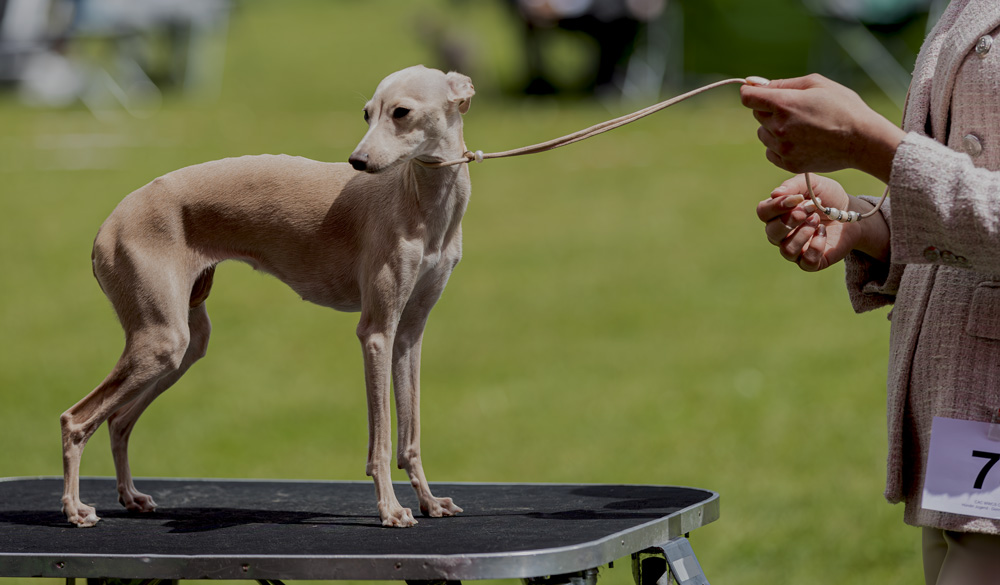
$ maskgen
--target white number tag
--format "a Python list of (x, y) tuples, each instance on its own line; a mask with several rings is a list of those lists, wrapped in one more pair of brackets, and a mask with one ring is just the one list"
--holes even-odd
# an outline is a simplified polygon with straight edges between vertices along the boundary
[(992, 519), (1000, 519), (1000, 443), (997, 438), (1000, 425), (990, 423), (935, 417), (932, 424), (932, 430), (922, 502), (922, 507), (926, 509)]

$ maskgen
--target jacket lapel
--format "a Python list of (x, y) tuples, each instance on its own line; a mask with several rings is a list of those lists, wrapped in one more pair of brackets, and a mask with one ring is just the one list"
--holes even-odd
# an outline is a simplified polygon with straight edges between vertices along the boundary
[[(960, 14), (949, 16), (955, 20), (941, 36), (939, 53), (931, 84), (929, 112), (932, 124), (934, 138), (943, 143), (947, 142), (949, 112), (956, 78), (964, 61), (980, 37), (991, 32), (1000, 25), (1000, 3), (995, 0), (966, 0)], [(954, 7), (950, 5), (949, 12)]]
[(926, 135), (930, 135), (928, 120), (931, 107), (931, 96), (939, 58), (945, 39), (968, 0), (953, 0), (946, 9), (925, 41), (917, 58), (904, 110), (903, 130), (914, 131)]

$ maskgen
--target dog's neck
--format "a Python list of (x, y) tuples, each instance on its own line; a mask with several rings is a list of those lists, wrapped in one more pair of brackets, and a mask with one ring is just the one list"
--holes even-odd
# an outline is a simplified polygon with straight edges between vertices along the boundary
[(466, 209), (471, 192), (471, 183), (467, 164), (438, 168), (428, 168), (414, 161), (404, 164), (401, 179), (405, 185), (406, 192), (413, 193), (426, 230), (426, 240), (432, 248), (442, 247), (451, 239), (459, 225)]
[(461, 159), (465, 156), (467, 149), (465, 143), (461, 117), (456, 113), (457, 118), (450, 120), (448, 125), (450, 129), (447, 135), (425, 145), (421, 154), (416, 157), (418, 163), (432, 164)]

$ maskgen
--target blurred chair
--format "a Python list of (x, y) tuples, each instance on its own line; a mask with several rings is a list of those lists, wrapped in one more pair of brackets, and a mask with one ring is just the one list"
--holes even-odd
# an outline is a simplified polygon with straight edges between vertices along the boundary
[(21, 79), (27, 64), (31, 57), (48, 50), (52, 46), (50, 15), (52, 7), (49, 0), (0, 0), (0, 82), (15, 82)]
[[(665, 0), (506, 0), (524, 26), (524, 46), (527, 81), (523, 91), (529, 94), (552, 94), (563, 90), (551, 82), (551, 64), (546, 61), (546, 41), (553, 30), (580, 32), (592, 38), (597, 46), (597, 54), (586, 79), (582, 84), (583, 91), (601, 94), (658, 93), (664, 82), (682, 62), (677, 52), (682, 45), (673, 41), (680, 21), (680, 9), (678, 3)], [(675, 17), (670, 22), (666, 16)]]
[(65, 106), (75, 101), (85, 83), (84, 75), (80, 68), (63, 54), (66, 47), (66, 34), (72, 19), (72, 3), (58, 0), (0, 0), (0, 85), (17, 88), (26, 101), (49, 106)]
[(928, 20), (927, 29), (931, 27), (947, 4), (947, 0), (802, 0), (807, 9), (818, 18), (820, 22), (833, 39), (870, 79), (891, 99), (902, 109), (909, 86), (914, 54), (908, 55), (904, 63), (891, 51), (880, 37), (890, 37), (927, 15)]
[(0, 80), (7, 82), (19, 80), (24, 67), (24, 63), (31, 54), (45, 50), (48, 31), (49, 4), (45, 0), (0, 0)]
[[(217, 96), (221, 83), (230, 0), (0, 0), (0, 81), (16, 85), (24, 101), (43, 106), (66, 106), (80, 99), (97, 114), (120, 106), (133, 114), (144, 113), (159, 106), (161, 86), (177, 85), (188, 95)], [(153, 46), (166, 46), (169, 53), (164, 72), (156, 69)], [(106, 46), (104, 58), (80, 47)]]
[[(115, 42), (117, 56), (132, 60), (151, 78), (155, 78), (159, 85), (177, 85), (186, 92), (205, 91), (216, 94), (222, 75), (224, 51), (213, 48), (213, 41), (226, 33), (230, 6), (229, 0), (76, 0), (77, 10), (72, 29), (74, 37), (85, 39), (107, 39)], [(157, 35), (164, 36), (170, 53), (165, 74), (153, 71), (150, 46)]]

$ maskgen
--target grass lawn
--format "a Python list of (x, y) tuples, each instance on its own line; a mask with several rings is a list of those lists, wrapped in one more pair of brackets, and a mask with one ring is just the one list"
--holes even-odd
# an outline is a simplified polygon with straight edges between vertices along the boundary
[[(918, 534), (882, 498), (885, 451), (884, 411), (888, 326), (884, 311), (857, 316), (847, 303), (842, 266), (809, 276), (782, 260), (764, 238), (753, 207), (788, 175), (768, 164), (755, 137), (756, 124), (730, 86), (601, 137), (541, 155), (488, 162), (472, 168), (473, 198), (464, 222), (465, 256), (430, 320), (423, 350), (423, 458), (432, 481), (649, 483), (698, 486), (722, 493), (722, 519), (692, 534), (695, 549), (712, 583), (735, 585), (777, 582), (904, 584), (920, 579)], [(38, 110), (22, 107), (10, 95), (0, 99), (0, 431), (0, 477), (61, 474), (58, 416), (104, 378), (122, 349), (121, 330), (91, 274), (88, 257), (96, 229), (125, 193), (174, 168), (228, 156), (272, 151), (343, 162), (364, 131), (360, 108), (384, 74), (417, 62), (435, 65), (434, 56), (412, 28), (413, 5), (396, 1), (392, 17), (374, 19), (364, 3), (295, 1), (242, 3), (231, 24), (221, 96), (215, 101), (191, 101), (168, 95), (161, 110), (143, 119), (121, 115), (100, 121), (84, 109)], [(220, 267), (208, 305), (214, 328), (209, 354), (144, 416), (131, 442), (136, 476), (335, 479), (364, 479), (366, 424), (361, 356), (354, 330), (358, 318), (304, 303), (278, 281), (231, 262)], [(462, 8), (463, 33), (476, 41), (478, 94), (465, 121), (470, 149), (501, 150), (549, 139), (633, 110), (633, 104), (504, 99), (496, 88), (517, 71), (516, 37), (497, 4)], [(114, 475), (103, 428), (83, 458), (84, 475)], [(879, 193), (878, 183), (857, 173), (838, 173), (851, 192)], [(627, 561), (602, 572), (602, 584), (631, 583)], [(430, 2), (430, 17), (452, 26), (442, 3)]]

